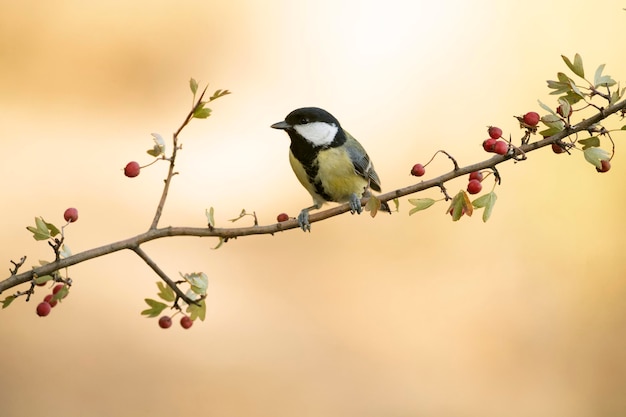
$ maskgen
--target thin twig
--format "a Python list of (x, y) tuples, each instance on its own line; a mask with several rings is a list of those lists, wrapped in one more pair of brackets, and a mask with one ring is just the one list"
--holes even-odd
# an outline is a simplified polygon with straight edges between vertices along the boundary
[(150, 230), (156, 229), (160, 220), (168, 193), (172, 178), (177, 173), (174, 171), (177, 152), (179, 148), (178, 140), (178, 136), (182, 130), (186, 127), (193, 118), (196, 110), (200, 105), (208, 87), (207, 85), (204, 89), (181, 125), (173, 135), (173, 148), (171, 156), (169, 158), (169, 162), (170, 162), (161, 197), (152, 222), (150, 226)]
[(171, 280), (163, 270), (148, 256), (146, 252), (142, 250), (139, 246), (130, 248), (167, 284), (176, 293), (177, 297), (189, 304), (197, 304), (197, 302), (192, 300), (183, 293), (173, 280)]

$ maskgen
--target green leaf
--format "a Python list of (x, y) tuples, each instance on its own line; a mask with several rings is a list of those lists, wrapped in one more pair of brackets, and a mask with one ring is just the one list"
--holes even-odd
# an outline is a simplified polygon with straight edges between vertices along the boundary
[(40, 217), (35, 217), (35, 223), (36, 227), (28, 226), (27, 225), (27, 229), (32, 233), (35, 240), (45, 240), (51, 238), (50, 232), (44, 220)]
[(597, 168), (602, 168), (601, 160), (610, 160), (610, 154), (605, 150), (601, 148), (597, 147), (591, 147), (583, 151), (586, 160)]
[(194, 95), (196, 94), (198, 88), (198, 84), (196, 80), (194, 78), (190, 78), (189, 85), (191, 90)]
[(229, 94), (231, 94), (232, 93), (228, 90), (224, 90), (218, 89), (220, 90), (216, 90), (214, 94), (210, 97), (209, 101), (212, 101)]
[(548, 137), (560, 132), (561, 131), (564, 129), (559, 129), (554, 127), (550, 127), (550, 128), (539, 132), (539, 134), (543, 136), (544, 137)]
[(559, 131), (563, 130), (565, 127), (565, 125), (563, 121), (560, 116), (550, 114), (542, 117), (541, 120), (545, 125), (551, 128), (557, 129)]
[(222, 237), (219, 237), (219, 241), (217, 245), (215, 247), (211, 248), (211, 249), (215, 250), (220, 248), (223, 244), (225, 241), (226, 240)]
[(212, 207), (208, 208), (210, 209), (205, 209), (205, 215), (206, 215), (209, 227), (211, 228), (215, 227), (214, 212), (214, 208)]
[(192, 304), (187, 306), (187, 312), (189, 313), (189, 317), (194, 321), (197, 317), (198, 318), (202, 321), (204, 321), (206, 316), (206, 305), (205, 300), (201, 300), (198, 305)]
[(381, 202), (376, 196), (372, 195), (371, 195), (367, 202), (365, 206), (365, 210), (370, 212), (371, 217), (374, 218), (378, 212), (381, 206)]
[(2, 299), (2, 307), (3, 309), (8, 307), (17, 297), (14, 295), (9, 295), (11, 296), (7, 296), (3, 301)]
[(173, 289), (164, 283), (159, 281), (157, 284), (159, 291), (158, 296), (165, 301), (170, 302), (174, 302), (176, 298), (176, 295)]
[(575, 73), (577, 75), (582, 78), (584, 78), (584, 73), (583, 64), (581, 56), (577, 53), (576, 53), (574, 58), (574, 62), (572, 63), (569, 58), (565, 57), (567, 56), (562, 55), (562, 57), (564, 61), (571, 71)]
[(142, 311), (141, 314), (150, 317), (156, 317), (160, 315), (165, 308), (167, 308), (167, 305), (158, 301), (151, 299), (145, 299), (146, 303), (151, 307), (147, 309)]
[(469, 216), (473, 215), (473, 207), (471, 202), (467, 194), (464, 190), (460, 190), (453, 198), (447, 212), (452, 215), (452, 220), (457, 221), (465, 214)]
[(541, 108), (553, 115), (556, 116), (558, 116), (557, 115), (554, 110), (553, 110), (548, 106), (539, 100), (538, 99), (538, 104), (539, 104)]
[(600, 141), (599, 137), (594, 136), (585, 139), (581, 139), (577, 141), (583, 145), (582, 151), (594, 147), (599, 147), (600, 145)]
[(45, 275), (43, 276), (38, 276), (38, 277), (34, 279), (35, 284), (41, 285), (53, 279), (54, 278), (50, 275)]
[(601, 73), (604, 67), (603, 63), (596, 71), (594, 78), (594, 87), (608, 87), (612, 86), (616, 84), (616, 81), (612, 79), (612, 77), (608, 75), (601, 75)]
[(571, 107), (570, 102), (563, 98), (559, 98), (558, 102), (561, 109), (561, 113), (564, 115), (561, 117), (567, 118), (571, 111)]
[(157, 157), (158, 157), (165, 153), (166, 146), (163, 138), (160, 134), (156, 133), (151, 133), (151, 137), (152, 136), (155, 143), (155, 144), (152, 149), (151, 149), (146, 152), (152, 156)]
[(626, 125), (625, 125), (623, 126), (622, 126), (620, 130), (626, 130)]
[(190, 285), (192, 291), (196, 294), (201, 295), (205, 295), (208, 287), (208, 277), (205, 273), (201, 272), (196, 272), (198, 273), (180, 274)]
[(485, 223), (490, 218), (492, 211), (497, 199), (497, 195), (493, 191), (478, 198), (472, 203), (475, 208), (484, 208), (482, 219)]
[(391, 201), (393, 201), (395, 207), (395, 211), (398, 212), (399, 212), (399, 199), (397, 198), (395, 198)]
[(424, 210), (432, 206), (436, 201), (436, 200), (429, 198), (422, 198), (418, 199), (408, 199), (408, 202), (414, 206), (409, 212), (409, 215), (413, 215), (415, 213), (419, 211)]
[(67, 285), (63, 285), (59, 291), (52, 296), (52, 300), (59, 301), (60, 301), (66, 297), (69, 293), (69, 286)]
[(59, 254), (61, 258), (66, 258), (72, 255), (71, 249), (70, 248), (67, 244), (63, 244), (60, 249), (60, 250)]
[[(53, 237), (61, 233), (60, 232), (60, 231), (56, 226), (51, 223), (46, 222), (44, 221), (45, 224), (50, 233)], [(43, 221), (43, 218), (42, 219)]]
[(248, 215), (248, 214), (245, 209), (244, 210), (243, 208), (238, 217), (231, 219), (229, 219), (229, 221), (234, 223), (235, 222)]
[(602, 77), (602, 73), (604, 69), (605, 65), (606, 64), (601, 64), (596, 70), (594, 76), (594, 85), (597, 87), (599, 85), (599, 81)]
[(206, 103), (202, 102), (194, 109), (193, 116), (195, 118), (201, 119), (205, 119), (209, 117), (211, 113), (211, 109), (207, 108), (203, 108)]
[(50, 237), (47, 231), (43, 233), (36, 228), (30, 226), (25, 227), (32, 233), (35, 240), (46, 240)]
[(575, 94), (583, 98), (585, 97), (585, 94), (580, 91), (573, 81), (570, 83), (571, 89), (571, 93)]

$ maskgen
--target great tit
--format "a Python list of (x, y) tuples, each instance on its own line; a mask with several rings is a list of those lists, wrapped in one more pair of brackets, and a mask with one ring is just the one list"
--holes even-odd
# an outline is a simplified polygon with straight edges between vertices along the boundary
[(361, 198), (369, 195), (368, 188), (381, 192), (380, 180), (366, 151), (358, 141), (342, 128), (338, 120), (325, 110), (314, 107), (306, 107), (294, 110), (286, 116), (285, 120), (271, 125), (272, 128), (285, 130), (289, 136), (291, 141), (289, 156), (291, 166), (299, 181), (313, 198), (313, 206), (302, 209), (298, 217), (299, 226), (305, 231), (310, 231), (309, 210), (318, 209), (326, 202), (349, 203), (351, 212), (362, 213)]

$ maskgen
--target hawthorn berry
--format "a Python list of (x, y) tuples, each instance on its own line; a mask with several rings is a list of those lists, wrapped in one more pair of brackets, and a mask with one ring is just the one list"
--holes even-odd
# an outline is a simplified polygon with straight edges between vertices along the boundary
[(283, 222), (289, 220), (289, 216), (285, 213), (280, 213), (277, 217), (277, 222)]
[(535, 112), (527, 112), (523, 117), (523, 122), (528, 125), (532, 127), (536, 126), (539, 122), (540, 118), (539, 114)]
[(125, 166), (124, 171), (125, 176), (132, 178), (138, 176), (140, 172), (140, 166), (137, 162), (133, 161), (131, 161)]
[(556, 154), (560, 154), (565, 152), (565, 149), (559, 144), (555, 142), (551, 144), (552, 151)]
[(489, 136), (493, 139), (499, 139), (501, 136), (502, 138), (502, 131), (500, 128), (493, 126), (489, 126), (488, 128), (488, 132)]
[(597, 172), (604, 173), (610, 170), (611, 166), (610, 161), (608, 160), (601, 160), (601, 168), (596, 167)]
[(181, 326), (185, 329), (189, 329), (193, 324), (193, 320), (188, 316), (183, 316), (180, 321)]
[(421, 164), (418, 163), (413, 166), (411, 170), (411, 175), (419, 177), (424, 175), (425, 173), (425, 167)]
[(482, 145), (485, 151), (488, 152), (494, 152), (494, 148), (497, 141), (497, 139), (491, 138), (484, 140)]
[(504, 155), (508, 153), (509, 148), (509, 144), (507, 142), (500, 140), (499, 140), (495, 143), (494, 148), (494, 152), (500, 155)]
[(172, 326), (172, 321), (170, 317), (168, 316), (162, 316), (161, 318), (160, 316), (158, 323), (160, 328), (166, 329)]
[(78, 212), (76, 208), (71, 207), (71, 208), (66, 209), (64, 213), (64, 219), (68, 222), (76, 222), (78, 218)]
[(48, 302), (44, 301), (37, 305), (36, 312), (38, 316), (43, 317), (47, 316), (50, 312), (52, 307), (51, 306)]
[(476, 179), (473, 179), (468, 182), (467, 190), (469, 194), (475, 194), (479, 193), (482, 189), (482, 185), (480, 181)]
[(45, 296), (44, 301), (45, 302), (47, 302), (51, 307), (55, 307), (57, 305), (58, 301), (57, 299), (53, 300), (53, 294), (49, 294)]
[(478, 171), (474, 171), (469, 174), (469, 180), (476, 180), (481, 181), (483, 180), (483, 176), (482, 172)]

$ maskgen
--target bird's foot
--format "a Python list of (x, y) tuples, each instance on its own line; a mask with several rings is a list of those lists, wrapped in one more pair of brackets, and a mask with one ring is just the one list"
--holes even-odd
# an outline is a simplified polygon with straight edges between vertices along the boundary
[(355, 212), (359, 215), (362, 211), (361, 199), (354, 193), (352, 193), (349, 200), (350, 210), (353, 215)]
[(311, 226), (309, 220), (309, 209), (302, 209), (297, 218), (298, 222), (299, 225), (302, 230), (306, 232), (311, 230)]

